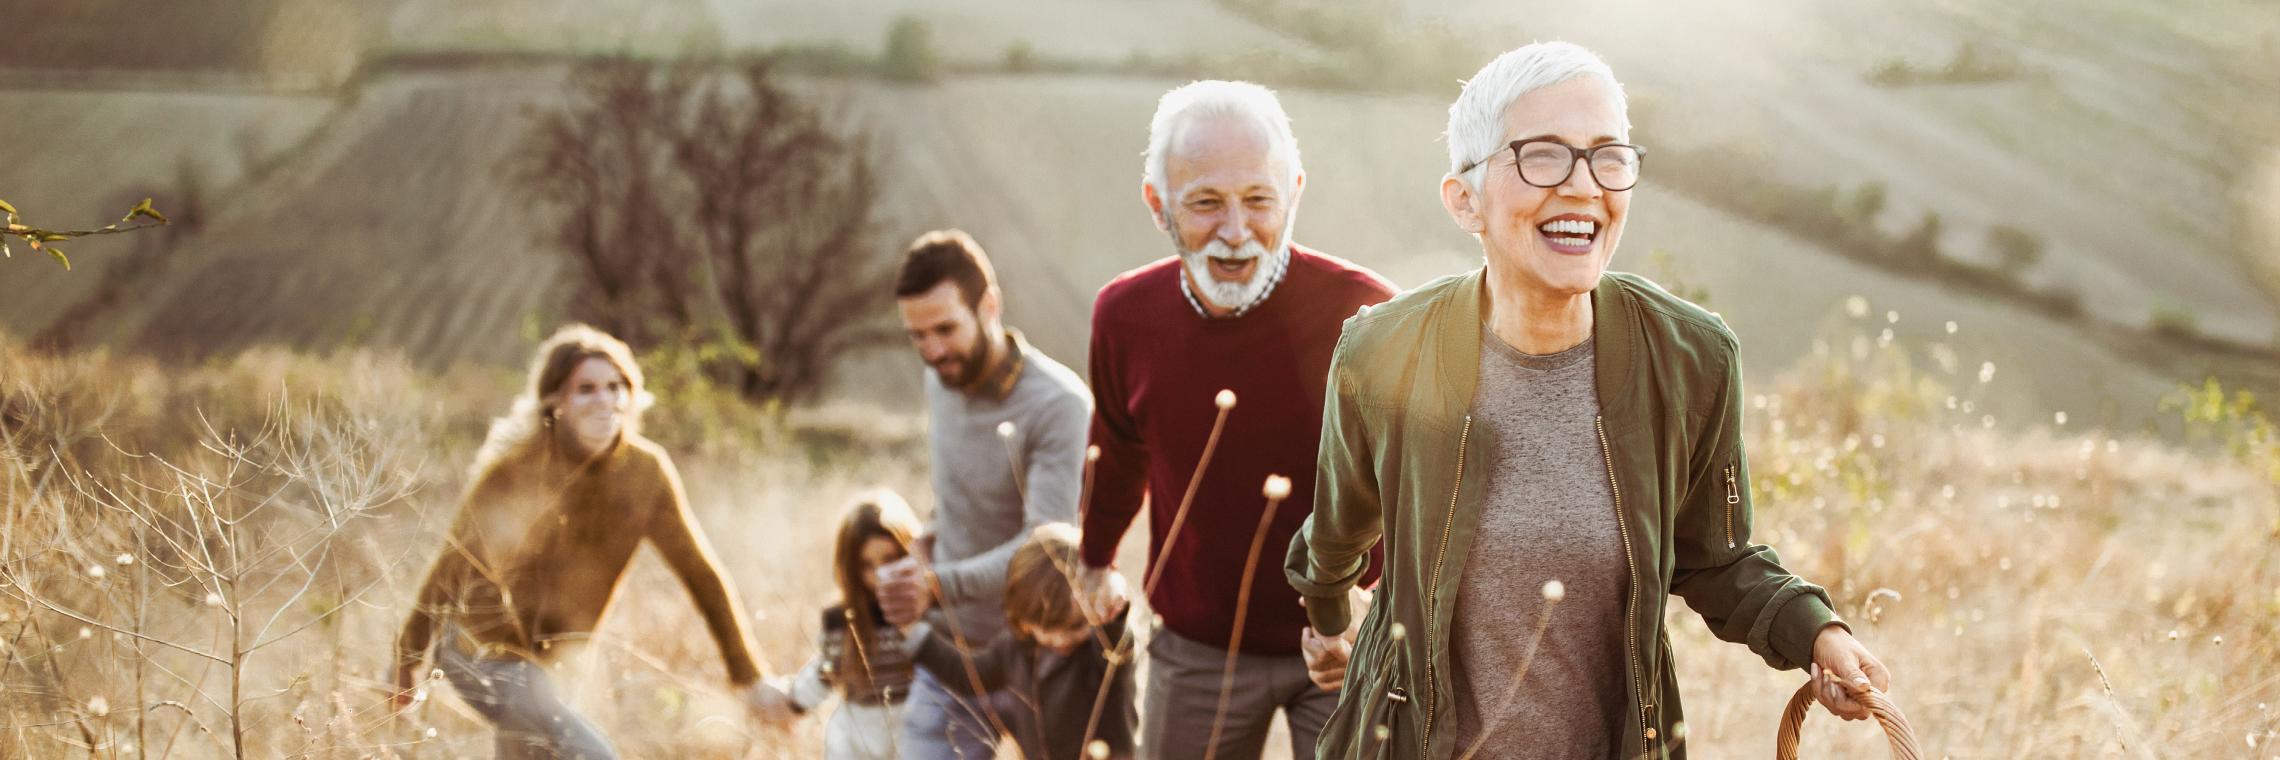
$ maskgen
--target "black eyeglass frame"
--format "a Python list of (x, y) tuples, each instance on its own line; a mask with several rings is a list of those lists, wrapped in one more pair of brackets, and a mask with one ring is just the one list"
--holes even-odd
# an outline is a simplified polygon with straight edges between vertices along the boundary
[[(1539, 137), (1512, 141), (1505, 149), (1511, 151), (1515, 159), (1515, 173), (1519, 175), (1523, 182), (1531, 186), (1546, 188), (1558, 187), (1572, 178), (1575, 162), (1580, 159), (1590, 166), (1593, 155), (1602, 149), (1611, 148), (1627, 148), (1634, 152), (1639, 165), (1642, 169), (1648, 151), (1642, 146), (1620, 143), (1606, 143), (1586, 148), (1578, 148), (1552, 138)], [(1522, 147), (1532, 143), (1541, 143), (1563, 148), (1571, 152), (1566, 171), (1559, 180), (1550, 184), (1539, 184), (1529, 180), (1519, 166)], [(1595, 183), (1608, 192), (1625, 192), (1635, 187), (1638, 180), (1635, 176), (1630, 185), (1621, 188), (1609, 187), (1597, 174), (1595, 169), (1589, 169), (1589, 173)], [(1468, 164), (1457, 173), (1462, 175), (1484, 164), (1497, 154), (1492, 153), (1488, 156)]]

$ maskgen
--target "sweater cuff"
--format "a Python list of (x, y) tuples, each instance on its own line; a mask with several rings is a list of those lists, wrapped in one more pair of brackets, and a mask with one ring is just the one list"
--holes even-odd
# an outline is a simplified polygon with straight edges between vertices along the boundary
[(1317, 579), (1318, 574), (1325, 574), (1332, 569), (1323, 566), (1306, 541), (1306, 533), (1303, 528), (1293, 539), (1287, 552), (1284, 568), (1287, 582), (1304, 597), (1336, 597), (1342, 599), (1348, 590), (1359, 583), (1368, 570), (1369, 563), (1367, 554), (1349, 571), (1327, 581)]
[(1342, 593), (1335, 596), (1304, 596), (1303, 599), (1309, 623), (1316, 633), (1323, 636), (1341, 636), (1351, 624), (1352, 613), (1349, 607), (1347, 596)]
[(1831, 624), (1840, 625), (1850, 632), (1850, 627), (1839, 618), (1820, 589), (1808, 586), (1808, 590), (1797, 594), (1784, 602), (1775, 616), (1769, 639), (1770, 648), (1787, 663), (1774, 663), (1777, 668), (1786, 669), (1807, 667), (1813, 660), (1813, 646), (1821, 630)]
[(932, 576), (934, 588), (942, 605), (954, 605), (968, 600), (970, 596), (965, 573), (954, 567), (945, 568), (939, 565), (929, 566), (927, 572)]
[(1079, 544), (1079, 555), (1080, 563), (1089, 568), (1106, 569), (1113, 566), (1117, 549), (1116, 543), (1094, 537), (1092, 531), (1086, 530)]
[(924, 642), (932, 635), (932, 625), (927, 619), (923, 618), (902, 630), (901, 645), (902, 654), (915, 659)]

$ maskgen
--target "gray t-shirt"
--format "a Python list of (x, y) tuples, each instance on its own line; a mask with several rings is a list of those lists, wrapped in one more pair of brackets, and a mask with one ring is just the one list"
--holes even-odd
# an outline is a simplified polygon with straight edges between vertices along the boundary
[[(1458, 695), (1450, 713), (1457, 754), (1479, 741), (1481, 758), (1604, 758), (1613, 755), (1626, 698), (1622, 627), (1626, 572), (1612, 494), (1595, 426), (1598, 413), (1592, 340), (1548, 357), (1520, 353), (1483, 328), (1478, 388), (1473, 403), (1477, 462), (1489, 468), (1482, 508), (1462, 575), (1452, 629)], [(1552, 579), (1564, 584), (1564, 599), (1548, 605), (1542, 589)]]
[[(1076, 373), (1019, 340), (1024, 365), (1004, 399), (973, 396), (944, 386), (935, 372), (926, 370), (924, 390), (929, 410), (928, 445), (936, 504), (929, 530), (935, 537), (933, 559), (946, 610), (954, 615), (963, 635), (980, 647), (1006, 626), (1003, 599), (1007, 562), (1032, 529), (1046, 523), (1076, 521), (1091, 414), (1091, 395)], [(1008, 422), (1013, 424), (1011, 441), (1000, 437), (999, 425)]]

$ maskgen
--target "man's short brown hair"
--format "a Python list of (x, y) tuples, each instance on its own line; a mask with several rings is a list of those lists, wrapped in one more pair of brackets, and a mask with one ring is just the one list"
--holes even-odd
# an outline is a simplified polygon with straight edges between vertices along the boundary
[(996, 286), (993, 268), (986, 253), (970, 235), (956, 228), (928, 232), (916, 238), (905, 256), (895, 288), (895, 297), (902, 298), (924, 295), (946, 281), (955, 283), (963, 300), (970, 309), (977, 309), (984, 294)]
[(1079, 531), (1067, 523), (1049, 523), (1036, 529), (1009, 559), (1004, 603), (1008, 620), (1017, 631), (1023, 624), (1043, 630), (1067, 630), (1087, 623), (1077, 604), (1072, 579), (1079, 568)]

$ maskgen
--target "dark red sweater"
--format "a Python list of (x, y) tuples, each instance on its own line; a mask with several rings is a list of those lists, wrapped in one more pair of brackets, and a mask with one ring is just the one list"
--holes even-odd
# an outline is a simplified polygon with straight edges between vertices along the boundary
[(1179, 259), (1166, 258), (1126, 273), (1102, 287), (1093, 310), (1090, 377), (1096, 404), (1090, 440), (1102, 449), (1083, 523), (1083, 561), (1106, 568), (1146, 497), (1150, 505), (1150, 561), (1160, 552), (1218, 413), (1214, 397), (1225, 388), (1238, 397), (1150, 603), (1170, 630), (1189, 639), (1225, 648), (1230, 640), (1245, 561), (1265, 503), (1261, 487), (1271, 473), (1290, 477), (1294, 488), (1272, 519), (1253, 577), (1242, 652), (1275, 655), (1296, 654), (1306, 619), (1297, 594), (1282, 577), (1281, 566), (1292, 537), (1311, 510), (1327, 370), (1345, 318), (1394, 294), (1392, 283), (1357, 265), (1295, 245), (1286, 275), (1264, 301), (1242, 316), (1210, 320), (1198, 314), (1181, 290)]

